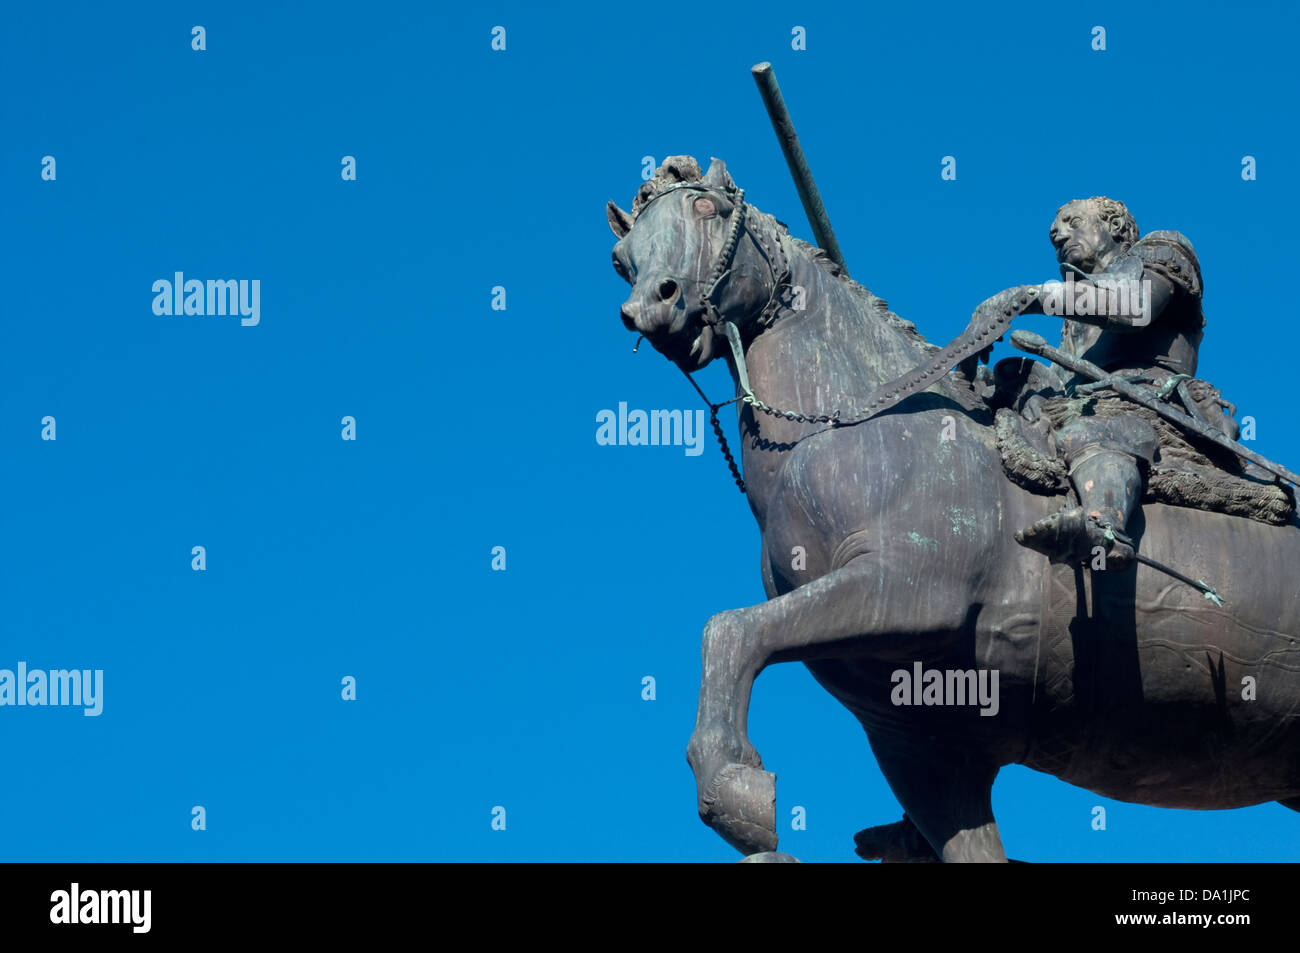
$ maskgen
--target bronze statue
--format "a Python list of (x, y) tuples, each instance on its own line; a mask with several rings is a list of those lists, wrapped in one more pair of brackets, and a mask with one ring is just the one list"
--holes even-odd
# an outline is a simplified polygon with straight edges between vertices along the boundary
[[(991, 786), (1001, 766), (1017, 762), (1113, 798), (1182, 809), (1233, 808), (1275, 800), (1300, 810), (1300, 587), (1300, 529), (1291, 492), (1269, 472), (1247, 471), (1222, 430), (1162, 404), (1195, 372), (1199, 283), (1190, 244), (1170, 236), (1135, 254), (1136, 234), (1086, 203), (1054, 229), (1063, 260), (1093, 275), (1151, 279), (1151, 325), (1134, 327), (1141, 349), (1110, 352), (1112, 325), (1078, 320), (1065, 348), (1102, 358), (1116, 393), (1135, 395), (1150, 427), (1204, 432), (1154, 447), (1110, 423), (1069, 438), (1071, 413), (1117, 422), (1130, 413), (1086, 413), (1115, 394), (1063, 390), (1063, 376), (1023, 357), (993, 373), (968, 363), (1007, 331), (1014, 316), (1042, 306), (1042, 285), (1012, 288), (982, 303), (958, 341), (936, 348), (830, 259), (750, 204), (719, 159), (703, 175), (692, 158), (676, 155), (639, 188), (630, 213), (608, 204), (616, 270), (633, 286), (619, 313), (624, 324), (689, 374), (721, 356), (731, 366), (741, 439), (739, 462), (723, 447), (761, 530), (765, 603), (718, 613), (704, 626), (699, 714), (688, 749), (701, 819), (746, 855), (776, 850), (775, 783), (746, 734), (752, 681), (772, 662), (799, 661), (860, 720), (906, 821), (860, 834), (859, 853), (893, 859), (1006, 860), (991, 807)], [(1099, 572), (1079, 561), (1054, 562), (1014, 539), (1016, 528), (1046, 524), (1072, 552), (1078, 520), (1049, 519), (1076, 484), (1113, 533), (1141, 536), (1142, 555)], [(996, 672), (997, 706), (969, 704), (971, 690)], [(1131, 472), (1147, 459), (1146, 505), (1138, 509)], [(1200, 384), (1191, 403), (1202, 413), (1226, 404)], [(1089, 458), (1117, 466), (1089, 489)], [(1182, 277), (1162, 293), (1156, 280), (1176, 264)], [(1068, 466), (1056, 454), (1053, 424), (1064, 430)], [(1060, 359), (1089, 374), (1093, 364), (1057, 350)], [(1029, 538), (1056, 552), (1047, 532)], [(1157, 383), (1124, 380), (1130, 370)]]

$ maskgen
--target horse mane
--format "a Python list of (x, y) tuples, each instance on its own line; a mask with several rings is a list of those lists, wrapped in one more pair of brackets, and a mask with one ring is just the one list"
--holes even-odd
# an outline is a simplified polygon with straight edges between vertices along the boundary
[(864, 307), (871, 308), (881, 313), (886, 322), (912, 340), (925, 353), (940, 351), (942, 347), (932, 343), (917, 329), (915, 323), (905, 319), (890, 310), (887, 301), (871, 292), (868, 288), (851, 278), (824, 250), (790, 234), (787, 226), (771, 216), (767, 216), (778, 226), (792, 245), (805, 253), (817, 265), (845, 285), (854, 296), (862, 301)]
[[(917, 330), (916, 325), (892, 312), (886, 300), (875, 295), (866, 287), (853, 279), (822, 249), (791, 234), (788, 225), (748, 202), (751, 214), (755, 214), (765, 226), (776, 229), (795, 248), (845, 286), (862, 304), (864, 308), (876, 311), (891, 326), (913, 341), (924, 354), (939, 351), (941, 347), (930, 342)], [(685, 182), (704, 181), (704, 176), (695, 158), (689, 155), (667, 156), (651, 178), (640, 186), (633, 201), (631, 215), (634, 220), (654, 196), (670, 186)], [(734, 187), (729, 173), (726, 180)]]

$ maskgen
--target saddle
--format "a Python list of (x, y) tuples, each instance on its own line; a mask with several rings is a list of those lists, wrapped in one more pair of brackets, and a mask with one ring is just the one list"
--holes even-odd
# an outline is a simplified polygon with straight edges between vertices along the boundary
[[(1083, 416), (1137, 415), (1151, 424), (1158, 436), (1158, 448), (1148, 474), (1143, 500), (1243, 517), (1274, 526), (1289, 523), (1297, 506), (1292, 488), (1267, 471), (1211, 443), (1188, 434), (1159, 415), (1104, 388), (1066, 394), (1059, 379), (1044, 365), (1025, 358), (1014, 357), (998, 362), (984, 396), (995, 413), (995, 438), (1005, 473), (1012, 481), (1036, 494), (1059, 495), (1071, 491), (1066, 466), (1058, 454), (1053, 432), (1067, 421)], [(1232, 416), (1235, 409), (1210, 382), (1198, 379), (1180, 380), (1167, 373), (1150, 379), (1189, 414), (1236, 440), (1239, 430)]]

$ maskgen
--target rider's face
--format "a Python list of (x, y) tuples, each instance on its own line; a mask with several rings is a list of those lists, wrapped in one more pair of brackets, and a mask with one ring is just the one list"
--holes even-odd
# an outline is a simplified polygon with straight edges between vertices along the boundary
[(1093, 273), (1103, 269), (1118, 246), (1111, 235), (1107, 225), (1094, 210), (1080, 203), (1072, 203), (1063, 207), (1050, 229), (1050, 238), (1057, 251), (1058, 262), (1071, 265), (1086, 273)]

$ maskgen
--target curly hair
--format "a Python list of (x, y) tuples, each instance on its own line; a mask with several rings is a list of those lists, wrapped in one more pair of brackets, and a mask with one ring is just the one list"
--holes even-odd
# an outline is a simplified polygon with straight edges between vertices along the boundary
[(703, 175), (697, 162), (692, 156), (668, 156), (656, 171), (651, 179), (643, 183), (639, 188), (633, 202), (631, 214), (635, 218), (652, 197), (667, 186), (681, 182), (702, 181)]
[(1057, 218), (1067, 208), (1073, 205), (1082, 205), (1091, 211), (1095, 211), (1107, 228), (1111, 236), (1117, 243), (1132, 246), (1138, 242), (1140, 235), (1136, 222), (1124, 203), (1104, 196), (1095, 196), (1090, 198), (1073, 200), (1062, 205), (1057, 212)]

